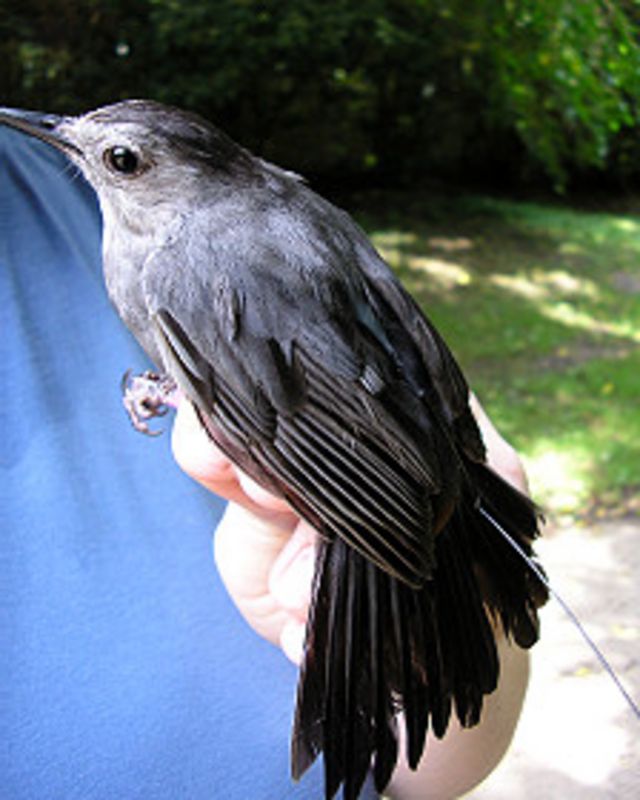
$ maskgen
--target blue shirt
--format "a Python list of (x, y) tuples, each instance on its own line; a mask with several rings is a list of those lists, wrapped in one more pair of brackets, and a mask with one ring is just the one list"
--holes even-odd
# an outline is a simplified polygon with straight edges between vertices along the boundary
[[(124, 369), (144, 370), (148, 362), (109, 304), (101, 279), (100, 220), (94, 193), (61, 155), (42, 143), (0, 125), (0, 605), (2, 641), (0, 645), (0, 794), (4, 800), (275, 800), (322, 797), (322, 767), (318, 762), (297, 786), (289, 778), (289, 740), (297, 671), (278, 650), (252, 633), (229, 599), (213, 566), (211, 538), (224, 504), (182, 474), (171, 457), (168, 435), (152, 439), (135, 433), (122, 409), (119, 382)], [(369, 786), (363, 796), (376, 796)]]

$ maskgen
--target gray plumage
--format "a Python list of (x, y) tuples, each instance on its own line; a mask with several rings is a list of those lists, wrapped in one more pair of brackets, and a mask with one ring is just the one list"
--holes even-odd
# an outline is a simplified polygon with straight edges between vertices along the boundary
[(537, 638), (537, 607), (546, 597), (540, 583), (476, 509), (480, 503), (528, 552), (538, 527), (535, 507), (485, 466), (484, 446), (469, 407), (466, 381), (446, 345), (351, 218), (310, 190), (298, 177), (256, 158), (198, 116), (147, 101), (126, 101), (74, 118), (46, 118), (37, 129), (35, 119), (0, 113), (0, 120), (33, 133), (67, 151), (96, 189), (104, 219), (104, 265), (107, 290), (120, 315), (161, 370), (171, 375), (194, 405), (205, 429), (230, 458), (268, 489), (284, 497), (321, 532), (293, 735), (293, 773), (298, 778), (321, 751), (324, 755), (328, 798), (342, 785), (345, 798), (356, 798), (370, 766), (380, 791), (388, 781), (397, 760), (397, 710), (404, 710), (409, 764), (417, 765), (429, 725), (437, 737), (445, 734), (453, 707), (464, 726), (478, 723), (484, 695), (496, 688), (499, 666), (487, 606), (519, 644), (529, 647)]

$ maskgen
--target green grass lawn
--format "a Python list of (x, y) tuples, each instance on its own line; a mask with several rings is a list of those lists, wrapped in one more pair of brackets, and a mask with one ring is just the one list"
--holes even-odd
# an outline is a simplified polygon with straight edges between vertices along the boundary
[(441, 331), (466, 372), (470, 382), (498, 426), (524, 456), (534, 494), (552, 518), (560, 521), (626, 513), (638, 513), (640, 492), (640, 216), (586, 212), (559, 206), (472, 197), (419, 196), (395, 194), (352, 198), (349, 205), (403, 281)]

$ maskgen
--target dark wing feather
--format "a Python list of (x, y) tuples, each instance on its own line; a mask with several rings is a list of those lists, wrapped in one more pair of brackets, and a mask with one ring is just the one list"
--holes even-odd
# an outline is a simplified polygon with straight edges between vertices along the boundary
[(469, 388), (462, 372), (443, 339), (433, 325), (424, 315), (412, 297), (406, 292), (375, 251), (365, 241), (361, 250), (360, 266), (367, 279), (367, 297), (378, 318), (387, 321), (386, 335), (402, 362), (403, 372), (411, 382), (417, 394), (428, 397), (429, 402), (440, 411), (450, 426), (457, 444), (470, 459), (484, 462), (486, 453), (481, 435), (469, 406)]
[(283, 392), (291, 373), (297, 376), (288, 405), (278, 410), (269, 398), (275, 394), (262, 382), (279, 368), (270, 350), (262, 351), (262, 380), (248, 381), (241, 355), (254, 344), (243, 342), (241, 333), (231, 346), (220, 336), (218, 348), (219, 364), (230, 364), (234, 358), (240, 362), (230, 378), (195, 349), (192, 338), (167, 309), (159, 309), (154, 318), (167, 366), (196, 405), (210, 432), (223, 449), (256, 479), (277, 489), (307, 518), (328, 536), (340, 536), (380, 567), (413, 585), (419, 585), (431, 572), (432, 556), (429, 526), (431, 497), (440, 490), (440, 464), (423, 456), (438, 451), (438, 432), (423, 432), (417, 441), (402, 430), (379, 398), (371, 396), (361, 384), (330, 374), (296, 345), (288, 373), (279, 375)]

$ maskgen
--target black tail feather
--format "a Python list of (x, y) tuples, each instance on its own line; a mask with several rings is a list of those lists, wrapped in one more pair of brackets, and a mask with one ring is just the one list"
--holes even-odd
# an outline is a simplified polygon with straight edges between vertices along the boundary
[(398, 751), (397, 738), (397, 729), (392, 698), (389, 696), (385, 663), (386, 659), (384, 644), (384, 638), (386, 634), (385, 623), (388, 618), (388, 598), (378, 592), (378, 568), (369, 562), (366, 565), (367, 587), (367, 599), (369, 606), (370, 673), (371, 681), (369, 697), (373, 711), (373, 721), (374, 751), (376, 755), (374, 770), (374, 779), (377, 787), (385, 787), (390, 780), (397, 760)]
[(384, 789), (391, 777), (398, 755), (397, 715), (401, 711), (406, 732), (406, 757), (410, 766), (415, 769), (422, 755), (428, 729), (438, 737), (445, 735), (453, 708), (462, 725), (471, 727), (479, 722), (484, 697), (496, 688), (500, 671), (491, 617), (499, 619), (506, 633), (527, 648), (538, 638), (536, 609), (547, 595), (539, 580), (478, 509), (481, 502), (530, 554), (539, 519), (534, 505), (485, 467), (472, 465), (475, 491), (470, 490), (436, 540), (437, 565), (432, 579), (416, 590), (389, 575), (339, 539), (320, 541), (304, 660), (300, 676), (292, 748), (293, 777), (299, 777), (321, 751), (325, 762), (325, 796), (330, 800), (342, 785), (345, 800), (357, 798), (370, 767), (379, 792)]
[[(548, 590), (522, 558), (496, 530), (489, 520), (481, 514), (477, 522), (477, 533), (472, 542), (472, 558), (484, 578), (482, 582), (484, 599), (493, 613), (500, 619), (503, 628), (521, 647), (530, 648), (539, 638), (539, 625), (537, 611), (548, 599)], [(538, 533), (541, 515), (534, 503), (511, 486), (488, 467), (478, 464), (473, 466), (474, 476), (479, 493), (477, 500), (491, 517), (509, 533), (526, 555), (535, 561), (532, 544)], [(536, 566), (543, 572), (537, 561)]]
[(458, 718), (461, 724), (468, 727), (478, 723), (483, 696), (493, 691), (497, 684), (499, 667), (493, 632), (485, 611), (469, 554), (469, 515), (457, 510), (437, 543), (438, 565), (434, 579), (437, 595), (437, 615), (441, 637), (441, 645), (445, 654), (445, 673)]

